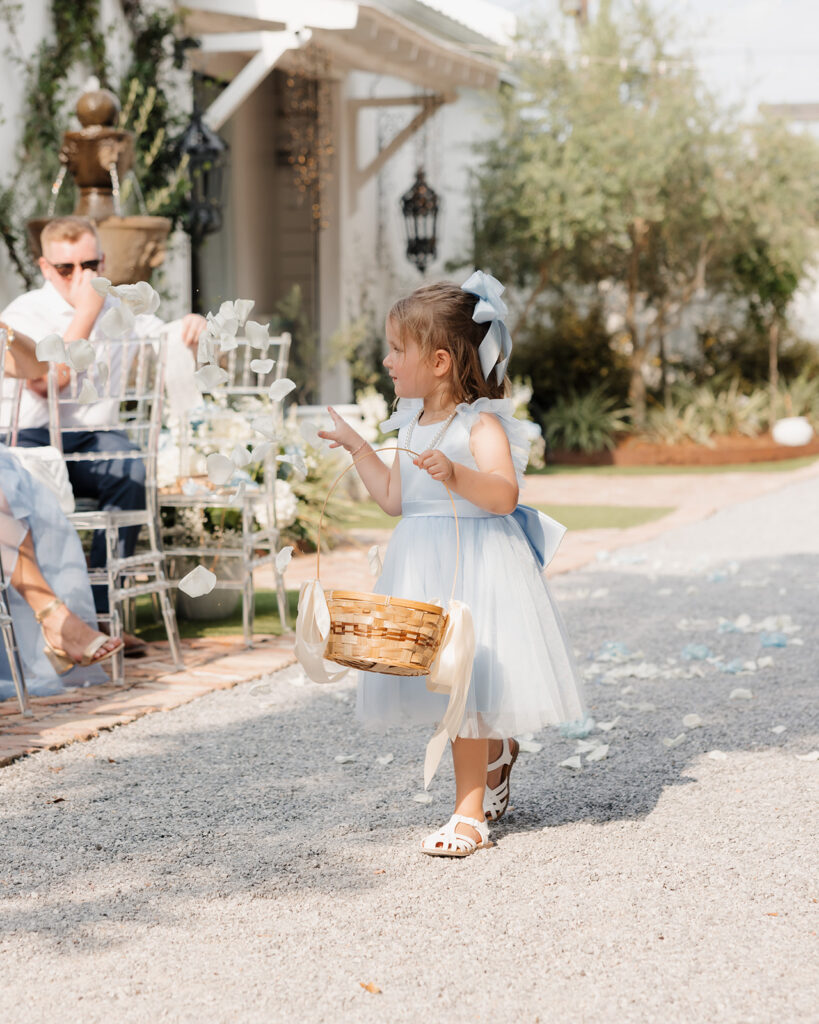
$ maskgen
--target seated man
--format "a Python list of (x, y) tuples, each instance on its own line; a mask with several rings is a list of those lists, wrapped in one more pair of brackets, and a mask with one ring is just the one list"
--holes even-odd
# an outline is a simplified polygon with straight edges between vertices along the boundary
[[(75, 216), (53, 219), (43, 230), (41, 237), (42, 256), (38, 264), (45, 280), (43, 287), (18, 297), (0, 315), (2, 321), (37, 340), (56, 333), (67, 342), (83, 338), (93, 342), (103, 337), (98, 326), (101, 314), (120, 300), (111, 297), (103, 298), (90, 286), (93, 279), (104, 274), (104, 259), (96, 229), (92, 221)], [(140, 458), (76, 463), (68, 462), (68, 471), (75, 496), (95, 498), (102, 508), (129, 510), (145, 508), (145, 468)], [(61, 406), (61, 426), (63, 430), (63, 448), (66, 453), (136, 450), (124, 433), (95, 429), (108, 421), (110, 400)], [(25, 446), (49, 445), (47, 389), (46, 377), (26, 382), (20, 407), (18, 445)], [(182, 340), (193, 349), (207, 321), (202, 317), (191, 313), (182, 322)], [(164, 323), (153, 315), (138, 315), (131, 335), (138, 338), (155, 335)], [(90, 565), (94, 569), (105, 565), (105, 535), (99, 530), (92, 542)], [(139, 528), (129, 528), (120, 530), (120, 553), (126, 557), (134, 552)], [(95, 585), (94, 598), (98, 613), (107, 611), (107, 589)], [(63, 364), (56, 366), (57, 384), (63, 388), (70, 379), (69, 368)], [(126, 654), (144, 645), (126, 638)], [(118, 371), (112, 366), (112, 376)]]

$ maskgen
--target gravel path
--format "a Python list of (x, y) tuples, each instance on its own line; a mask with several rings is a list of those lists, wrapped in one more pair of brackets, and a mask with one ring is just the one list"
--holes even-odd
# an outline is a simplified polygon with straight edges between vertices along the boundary
[[(385, 737), (363, 733), (354, 722), (352, 685), (314, 686), (294, 669), (145, 718), (90, 742), (20, 761), (0, 772), (0, 1020), (7, 1022), (367, 1022), (728, 1022), (815, 1021), (817, 1000), (817, 761), (801, 759), (818, 747), (815, 656), (819, 594), (819, 483), (814, 479), (735, 507), (553, 581), (589, 682), (597, 728), (589, 739), (610, 746), (605, 759), (589, 763), (573, 741), (550, 732), (536, 737), (543, 749), (522, 755), (513, 775), (513, 808), (493, 833), (497, 846), (461, 862), (421, 857), (415, 844), (450, 813), (451, 769), (441, 770), (428, 805), (417, 802), (426, 732), (398, 729)], [(787, 647), (762, 647), (762, 634), (784, 633)], [(718, 631), (718, 622), (742, 617), (737, 631)], [(558, 767), (569, 757), (581, 757), (580, 769)]]

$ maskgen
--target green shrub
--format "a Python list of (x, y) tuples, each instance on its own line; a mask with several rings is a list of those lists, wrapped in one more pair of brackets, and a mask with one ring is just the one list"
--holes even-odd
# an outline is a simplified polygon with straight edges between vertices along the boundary
[(610, 450), (615, 447), (616, 434), (629, 428), (624, 416), (627, 410), (618, 408), (618, 401), (601, 387), (597, 387), (583, 394), (578, 394), (572, 390), (557, 399), (544, 418), (544, 437), (551, 448), (588, 453)]
[(613, 402), (622, 404), (628, 392), (628, 368), (624, 356), (614, 351), (610, 344), (610, 337), (604, 326), (602, 307), (596, 303), (584, 316), (571, 300), (560, 297), (541, 318), (534, 319), (514, 336), (515, 345), (510, 364), (510, 375), (528, 379), (532, 388), (530, 411), (533, 418), (545, 426), (547, 416), (557, 401), (571, 392), (581, 395), (599, 387), (615, 397)]

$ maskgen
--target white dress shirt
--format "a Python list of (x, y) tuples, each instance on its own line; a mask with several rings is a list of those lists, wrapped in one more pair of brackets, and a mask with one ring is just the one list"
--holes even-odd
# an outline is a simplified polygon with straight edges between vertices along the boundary
[[(29, 336), (36, 342), (51, 334), (64, 335), (77, 312), (50, 283), (46, 282), (43, 287), (23, 294), (9, 304), (0, 315), (1, 320), (14, 330)], [(104, 399), (87, 404), (67, 403), (60, 406), (61, 427), (89, 430), (116, 423), (118, 415), (118, 402), (114, 399)], [(23, 386), (18, 425), (20, 429), (47, 427), (49, 422), (48, 400)], [(164, 322), (154, 315), (144, 314), (136, 317), (135, 326), (123, 339), (155, 337), (165, 328)], [(118, 305), (121, 300), (107, 296), (88, 338), (101, 356), (110, 349), (105, 343), (105, 334), (99, 330), (100, 318), (113, 306)], [(112, 391), (118, 388), (119, 377), (122, 367), (122, 354), (130, 349), (125, 343), (110, 346), (111, 353), (109, 371)], [(18, 383), (13, 380), (5, 380), (3, 386), (3, 422), (8, 424), (10, 404)], [(82, 384), (83, 373), (79, 377)]]

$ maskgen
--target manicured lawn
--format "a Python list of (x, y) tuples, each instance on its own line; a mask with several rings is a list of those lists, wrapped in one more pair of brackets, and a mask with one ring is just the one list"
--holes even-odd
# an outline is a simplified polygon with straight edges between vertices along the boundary
[[(206, 636), (242, 636), (242, 612), (240, 599), (237, 609), (230, 618), (213, 621), (193, 621), (178, 620), (179, 631), (182, 638), (194, 638)], [(280, 635), (282, 631), (277, 612), (276, 593), (271, 590), (256, 590), (256, 611), (254, 625), (254, 632)], [(147, 641), (166, 639), (164, 625), (156, 623), (149, 595), (137, 600), (137, 634)], [(289, 612), (289, 625), (295, 627), (298, 599), (298, 590), (289, 590), (288, 594)]]
[(553, 465), (540, 470), (529, 471), (536, 475), (589, 474), (607, 476), (691, 475), (696, 474), (700, 475), (736, 472), (784, 472), (797, 469), (815, 462), (817, 456), (804, 456), (797, 458), (763, 462), (750, 462), (738, 464), (697, 466), (693, 465), (671, 466), (660, 465), (640, 466), (593, 466), (589, 467)]
[(637, 507), (597, 505), (566, 505), (550, 504), (534, 506), (562, 523), (568, 530), (575, 531), (590, 529), (610, 528), (623, 529), (655, 521), (674, 511), (674, 507)]
[[(537, 505), (539, 509), (558, 520), (571, 530), (595, 529), (604, 527), (617, 528), (625, 528), (662, 518), (674, 509), (663, 507), (650, 508), (640, 507), (568, 505)], [(357, 503), (354, 507), (354, 514), (343, 523), (346, 529), (392, 529), (399, 520), (387, 515), (372, 501)]]

